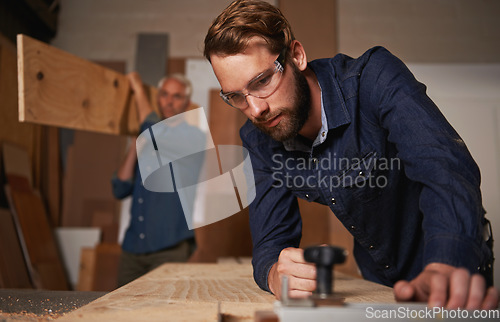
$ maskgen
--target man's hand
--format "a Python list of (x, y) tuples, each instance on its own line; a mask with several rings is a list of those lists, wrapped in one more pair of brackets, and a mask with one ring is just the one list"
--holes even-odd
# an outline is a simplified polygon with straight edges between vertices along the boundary
[(306, 262), (304, 258), (304, 250), (302, 249), (290, 247), (282, 250), (278, 260), (272, 267), (268, 276), (268, 285), (271, 292), (275, 295), (277, 299), (281, 299), (282, 288), (281, 281), (283, 276), (287, 274), (288, 278), (289, 291), (288, 295), (295, 298), (306, 297), (312, 294), (316, 287), (316, 268), (314, 264)]
[(142, 80), (140, 76), (137, 72), (132, 72), (126, 75), (129, 81), (131, 89), (134, 92), (137, 105), (137, 109), (139, 121), (139, 123), (143, 123), (146, 118), (153, 110), (153, 109), (146, 94)]
[(497, 289), (493, 287), (487, 289), (484, 278), (478, 274), (470, 275), (467, 270), (440, 263), (432, 263), (427, 265), (423, 271), (414, 279), (410, 282), (404, 281), (397, 282), (394, 287), (394, 293), (397, 301), (408, 301), (427, 302), (430, 307), (444, 307), (448, 309), (454, 309), (461, 308), (470, 310), (481, 309), (497, 309), (499, 302), (499, 293)]
[(142, 91), (143, 89), (143, 85), (142, 80), (140, 76), (137, 72), (132, 72), (128, 74), (127, 73), (127, 77), (131, 86), (131, 89), (135, 92)]

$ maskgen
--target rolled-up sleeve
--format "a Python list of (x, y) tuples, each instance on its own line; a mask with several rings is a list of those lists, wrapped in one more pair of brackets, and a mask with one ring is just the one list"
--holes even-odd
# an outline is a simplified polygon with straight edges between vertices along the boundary
[(114, 197), (118, 199), (122, 199), (130, 195), (131, 195), (133, 188), (133, 180), (132, 178), (128, 180), (120, 180), (116, 174), (117, 173), (114, 173), (111, 180), (112, 190)]
[(302, 222), (296, 197), (285, 187), (277, 187), (276, 183), (273, 177), (272, 171), (254, 150), (259, 148), (245, 144), (245, 138), (242, 136), (244, 146), (249, 150), (254, 174), (256, 189), (256, 197), (249, 207), (250, 219), (250, 227), (252, 236), (253, 248), (253, 255), (252, 262), (254, 270), (254, 278), (259, 287), (266, 291), (270, 291), (268, 285), (268, 274), (273, 264), (277, 262), (280, 253), (284, 248), (291, 247), (298, 247), (300, 243), (302, 226)]

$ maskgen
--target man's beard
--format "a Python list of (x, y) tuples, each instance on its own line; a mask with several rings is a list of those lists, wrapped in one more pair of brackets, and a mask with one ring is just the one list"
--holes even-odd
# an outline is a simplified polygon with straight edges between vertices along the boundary
[(260, 123), (254, 122), (254, 125), (264, 133), (268, 135), (274, 140), (283, 142), (297, 136), (299, 131), (301, 130), (308, 118), (311, 107), (310, 89), (305, 77), (297, 67), (293, 64), (289, 64), (288, 66), (292, 67), (294, 79), (294, 97), (292, 98), (293, 106), (289, 108), (281, 107), (270, 117), (265, 118), (269, 120), (278, 115), (281, 114), (281, 118), (280, 123), (273, 127), (268, 127)]

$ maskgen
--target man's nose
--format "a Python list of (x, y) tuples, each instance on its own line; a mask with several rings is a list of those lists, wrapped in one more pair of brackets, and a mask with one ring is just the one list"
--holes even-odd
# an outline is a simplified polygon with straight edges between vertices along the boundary
[(265, 99), (254, 97), (250, 95), (249, 94), (246, 98), (250, 112), (251, 116), (255, 118), (259, 118), (263, 116), (268, 112), (269, 108), (269, 107)]

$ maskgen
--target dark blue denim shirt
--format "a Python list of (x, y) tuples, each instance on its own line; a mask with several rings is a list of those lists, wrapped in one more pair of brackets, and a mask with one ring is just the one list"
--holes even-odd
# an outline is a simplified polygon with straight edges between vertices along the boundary
[[(115, 197), (121, 199), (126, 197), (132, 194), (131, 216), (129, 225), (126, 231), (122, 247), (125, 251), (136, 254), (146, 254), (159, 251), (176, 245), (184, 240), (190, 239), (194, 238), (194, 231), (188, 228), (180, 200), (177, 192), (153, 192), (148, 190), (143, 186), (138, 164), (136, 165), (133, 179), (128, 181), (122, 181), (115, 175), (112, 179), (112, 189)], [(151, 113), (141, 125), (140, 132), (141, 133), (162, 119), (155, 113)], [(177, 127), (192, 127), (185, 123)], [(186, 129), (178, 129), (182, 133), (186, 133)], [(190, 129), (190, 134), (195, 130)]]
[(297, 139), (284, 145), (263, 134), (248, 121), (240, 131), (243, 145), (250, 151), (256, 185), (256, 198), (250, 206), (250, 224), (254, 246), (253, 253), (254, 278), (261, 288), (268, 291), (267, 278), (270, 268), (277, 260), (281, 250), (287, 247), (298, 247), (301, 237), (301, 218), (296, 197), (327, 205), (354, 237), (355, 243), (353, 253), (364, 278), (390, 286), (400, 279), (410, 280), (418, 275), (427, 263), (438, 262), (466, 268), (472, 272), (483, 271), (492, 258), (492, 252), (485, 244), (483, 236), (484, 212), (481, 199), (479, 169), (462, 140), (426, 94), (426, 87), (417, 81), (404, 64), (384, 48), (374, 47), (357, 59), (340, 54), (333, 58), (313, 61), (308, 65), (316, 75), (321, 89), (322, 107), (325, 118), (324, 127), (314, 144), (305, 145)]

